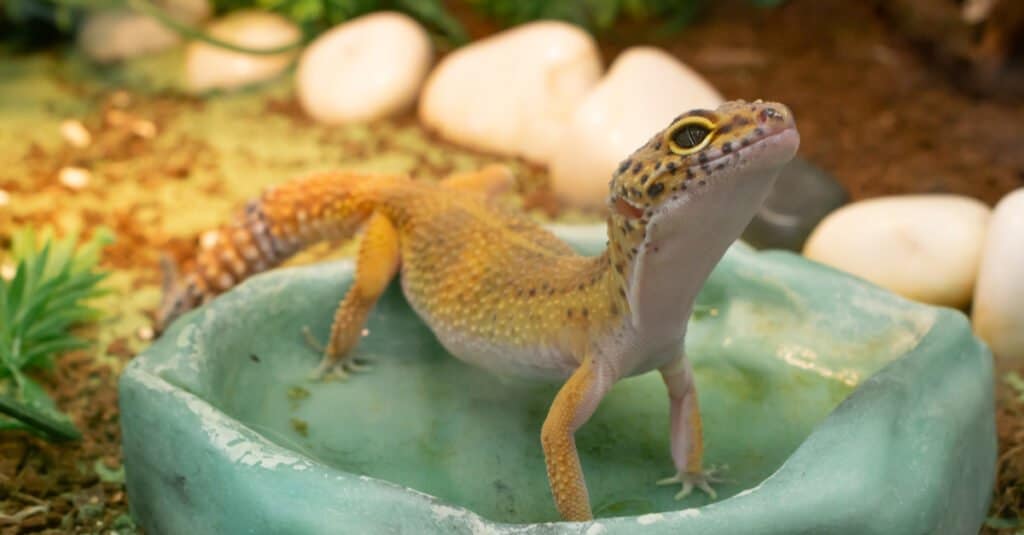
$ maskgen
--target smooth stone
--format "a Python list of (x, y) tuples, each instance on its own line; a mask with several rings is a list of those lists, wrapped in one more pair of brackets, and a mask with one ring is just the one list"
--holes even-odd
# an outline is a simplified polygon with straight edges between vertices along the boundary
[(996, 206), (988, 225), (974, 296), (972, 311), (974, 330), (990, 347), (997, 357), (1024, 362), (1024, 187), (1006, 195)]
[(650, 138), (651, 133), (666, 127), (678, 114), (697, 108), (715, 109), (724, 98), (697, 73), (671, 55), (657, 48), (642, 46), (628, 49), (618, 56), (603, 79), (584, 97), (572, 115), (566, 131), (560, 138), (550, 162), (553, 189), (558, 196), (574, 206), (596, 207), (605, 205), (608, 194), (608, 182), (619, 163)]
[(521, 156), (536, 163), (546, 163), (560, 144), (569, 117), (601, 75), (602, 65), (597, 44), (591, 36), (577, 26), (557, 21), (542, 21), (521, 25), (456, 50), (441, 61), (428, 78), (421, 96), (418, 113), (422, 122), (450, 141), (483, 151), (506, 155)]
[(863, 278), (910, 299), (932, 304), (961, 308), (970, 302), (977, 273), (983, 241), (991, 210), (979, 200), (963, 196), (939, 194), (883, 197), (849, 204), (826, 217), (810, 235), (803, 251), (807, 257)]
[(743, 233), (742, 240), (759, 249), (784, 249), (800, 252), (809, 234), (824, 217), (848, 201), (846, 190), (829, 173), (799, 157), (795, 158), (781, 170), (776, 183), (758, 212)]
[[(512, 535), (679, 533), (717, 535), (926, 533), (933, 535), (976, 533), (987, 512), (995, 471), (996, 445), (991, 354), (972, 334), (963, 313), (914, 303), (786, 251), (756, 252), (740, 243), (731, 248), (703, 287), (685, 341), (693, 363), (704, 426), (706, 464), (727, 467), (714, 502), (700, 492), (675, 501), (676, 489), (653, 484), (670, 472), (668, 402), (663, 382), (656, 372), (618, 382), (575, 436), (597, 518), (593, 523), (557, 523), (538, 435), (557, 386), (502, 379), (450, 357), (410, 308), (396, 282), (377, 303), (354, 357), (372, 359), (373, 369), (344, 381), (318, 382), (308, 378), (320, 357), (299, 334), (305, 325), (323, 340), (338, 301), (352, 282), (353, 264), (344, 262), (281, 270), (255, 277), (173, 324), (155, 344), (129, 363), (120, 379), (119, 397), (127, 491), (134, 520), (149, 533), (442, 533)], [(587, 255), (603, 250), (607, 235), (604, 225), (551, 229)]]
[(432, 45), (427, 31), (412, 18), (397, 12), (381, 12), (360, 17), (340, 25), (321, 35), (307, 47), (300, 58), (296, 77), (297, 93), (304, 110), (318, 121), (332, 124), (370, 121), (395, 114), (411, 107), (428, 72), (433, 56)]
[[(164, 50), (179, 44), (182, 40), (178, 33), (152, 17), (129, 9), (119, 8), (94, 10), (85, 15), (77, 36), (77, 45), (91, 60), (100, 63), (119, 61)], [(164, 10), (170, 17), (187, 24), (197, 24), (210, 15), (211, 7), (207, 0), (165, 0), (154, 2), (157, 7)]]
[[(235, 89), (276, 77), (284, 71), (296, 56), (296, 50), (272, 55), (258, 55), (236, 52), (195, 40), (187, 47), (185, 68), (188, 87), (194, 92), (201, 92), (213, 89)], [(253, 10), (243, 10), (234, 12), (209, 24), (206, 30), (211, 36), (235, 45), (255, 49), (270, 49), (296, 42), (301, 38), (301, 29), (287, 18), (273, 13)]]

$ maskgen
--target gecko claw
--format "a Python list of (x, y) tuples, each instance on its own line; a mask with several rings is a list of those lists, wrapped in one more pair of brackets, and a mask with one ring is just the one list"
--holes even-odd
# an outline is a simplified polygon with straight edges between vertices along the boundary
[(721, 469), (713, 467), (706, 470), (694, 473), (688, 472), (680, 472), (673, 476), (659, 480), (656, 484), (660, 486), (682, 483), (682, 489), (673, 497), (678, 501), (690, 495), (695, 487), (701, 490), (713, 500), (717, 498), (717, 494), (710, 484), (724, 481), (723, 479), (713, 475)]
[(319, 343), (308, 327), (303, 327), (302, 331), (306, 344), (317, 353), (321, 353), (324, 357), (319, 365), (311, 375), (311, 379), (316, 380), (338, 379), (343, 381), (348, 379), (351, 374), (370, 371), (372, 367), (365, 362), (351, 357), (336, 358), (328, 354), (324, 346)]
[(323, 345), (319, 343), (319, 342), (312, 333), (311, 329), (307, 326), (303, 326), (301, 330), (306, 344), (317, 353), (324, 353), (325, 349)]

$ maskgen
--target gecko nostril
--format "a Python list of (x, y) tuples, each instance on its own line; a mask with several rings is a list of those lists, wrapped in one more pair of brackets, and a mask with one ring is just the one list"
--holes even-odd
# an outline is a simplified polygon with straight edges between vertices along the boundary
[(762, 110), (759, 114), (759, 122), (763, 123), (773, 119), (781, 119), (784, 115), (774, 108), (769, 107)]

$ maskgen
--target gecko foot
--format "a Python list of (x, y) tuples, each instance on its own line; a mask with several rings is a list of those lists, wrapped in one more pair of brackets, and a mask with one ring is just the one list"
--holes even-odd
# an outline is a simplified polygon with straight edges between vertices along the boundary
[(695, 487), (701, 490), (705, 493), (712, 499), (716, 499), (717, 494), (710, 484), (725, 481), (714, 474), (721, 468), (714, 467), (698, 472), (681, 472), (671, 477), (657, 481), (657, 485), (662, 486), (682, 483), (682, 489), (675, 496), (675, 500), (681, 500), (690, 494)]
[(311, 375), (311, 379), (318, 380), (326, 380), (332, 378), (347, 380), (351, 374), (369, 371), (372, 367), (364, 362), (348, 356), (336, 357), (327, 353), (325, 347), (318, 342), (308, 327), (303, 327), (302, 332), (308, 345), (315, 351), (323, 355), (322, 361)]
[(364, 363), (351, 358), (344, 358), (340, 360), (334, 360), (325, 356), (321, 363), (311, 375), (311, 378), (315, 380), (325, 380), (335, 378), (342, 380), (347, 380), (351, 374), (369, 371), (372, 367)]

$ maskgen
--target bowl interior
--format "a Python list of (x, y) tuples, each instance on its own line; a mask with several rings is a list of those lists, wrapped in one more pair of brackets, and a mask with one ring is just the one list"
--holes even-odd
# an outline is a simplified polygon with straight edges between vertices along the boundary
[[(557, 520), (547, 483), (539, 436), (541, 425), (558, 386), (499, 378), (451, 358), (407, 305), (396, 283), (386, 293), (371, 316), (355, 356), (369, 361), (373, 369), (344, 381), (318, 382), (308, 379), (320, 357), (304, 340), (300, 330), (307, 325), (318, 339), (325, 340), (334, 308), (351, 281), (351, 264), (341, 263), (329, 270), (306, 268), (254, 290), (247, 284), (236, 291), (246, 306), (231, 307), (231, 314), (206, 312), (198, 329), (177, 334), (189, 337), (192, 349), (205, 354), (197, 395), (275, 442), (335, 468), (397, 483), (465, 507), (491, 520), (516, 523)], [(806, 277), (806, 270), (787, 273), (785, 253), (757, 254), (760, 263), (780, 263), (768, 279), (753, 265), (753, 251), (735, 246), (704, 288), (689, 328), (687, 351), (693, 361), (704, 422), (706, 465), (727, 465), (718, 488), (719, 500), (757, 485), (776, 470), (821, 421), (866, 377), (913, 348), (934, 322), (929, 308), (913, 309), (849, 292), (842, 303), (823, 298), (840, 277), (821, 277), (821, 282), (802, 280), (813, 292), (789, 292), (787, 276)], [(673, 499), (678, 488), (656, 487), (654, 482), (674, 472), (669, 452), (667, 397), (658, 374), (651, 373), (619, 382), (576, 437), (596, 517), (608, 517), (668, 511), (710, 503), (699, 490), (682, 502)], [(167, 370), (160, 375), (173, 384), (196, 385), (192, 378), (174, 377), (181, 370)], [(876, 291), (860, 284), (860, 293)]]

